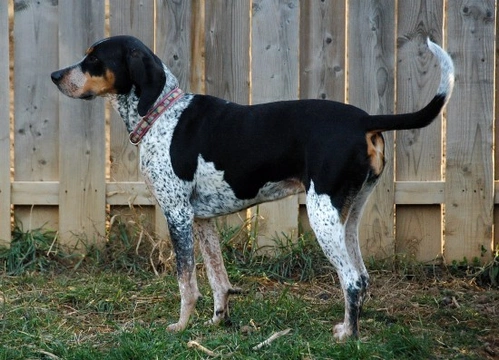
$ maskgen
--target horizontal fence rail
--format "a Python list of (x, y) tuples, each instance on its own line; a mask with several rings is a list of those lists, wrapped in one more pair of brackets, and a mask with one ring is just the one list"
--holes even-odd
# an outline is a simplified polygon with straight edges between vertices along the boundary
[[(401, 252), (422, 261), (478, 259), (486, 262), (499, 242), (493, 228), (499, 217), (499, 171), (496, 166), (499, 151), (495, 145), (498, 134), (495, 83), (497, 76), (497, 6), (494, 0), (342, 0), (321, 2), (312, 0), (175, 1), (159, 0), (129, 1), (114, 0), (62, 1), (1, 1), (0, 5), (0, 49), (10, 49), (0, 53), (0, 242), (8, 246), (15, 221), (26, 228), (46, 227), (58, 231), (59, 241), (72, 247), (82, 238), (92, 242), (104, 240), (113, 217), (139, 212), (145, 214), (158, 238), (167, 236), (167, 227), (161, 212), (139, 173), (137, 148), (129, 144), (123, 121), (102, 99), (86, 102), (69, 99), (60, 94), (50, 80), (50, 72), (78, 61), (88, 46), (103, 37), (121, 34), (134, 35), (142, 40), (171, 68), (185, 91), (211, 94), (246, 105), (279, 100), (313, 98), (349, 102), (372, 114), (414, 112), (430, 101), (438, 86), (440, 69), (424, 44), (427, 36), (445, 47), (455, 62), (456, 78), (454, 93), (444, 113), (426, 129), (386, 133), (387, 167), (366, 207), (359, 230), (363, 255), (381, 258)], [(305, 196), (301, 195), (259, 206), (259, 246), (269, 245), (276, 233), (296, 237), (300, 228), (307, 228)], [(239, 225), (257, 211), (253, 209), (225, 219), (230, 224)]]

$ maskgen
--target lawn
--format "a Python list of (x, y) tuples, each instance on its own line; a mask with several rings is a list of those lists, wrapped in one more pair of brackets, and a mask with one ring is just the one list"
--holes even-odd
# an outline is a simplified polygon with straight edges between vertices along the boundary
[[(494, 359), (499, 357), (499, 290), (487, 283), (479, 285), (476, 277), (469, 276), (471, 268), (434, 266), (394, 261), (370, 262), (371, 286), (362, 316), (360, 339), (337, 344), (332, 337), (332, 328), (343, 316), (343, 299), (336, 276), (312, 240), (303, 239), (271, 261), (229, 241), (223, 243), (228, 271), (233, 283), (243, 289), (245, 293), (231, 297), (231, 323), (213, 327), (202, 325), (212, 314), (211, 292), (201, 263), (197, 266), (200, 289), (205, 296), (198, 302), (197, 310), (186, 331), (171, 334), (165, 331), (166, 325), (177, 320), (180, 300), (173, 268), (166, 266), (158, 276), (147, 265), (150, 259), (136, 251), (135, 244), (128, 244), (90, 251), (85, 258), (74, 260), (56, 251), (51, 233), (36, 232), (27, 234), (19, 231), (11, 249), (1, 251), (0, 328), (0, 359), (197, 359), (220, 358), (243, 359)], [(285, 330), (289, 331), (266, 345), (260, 345), (264, 340)]]

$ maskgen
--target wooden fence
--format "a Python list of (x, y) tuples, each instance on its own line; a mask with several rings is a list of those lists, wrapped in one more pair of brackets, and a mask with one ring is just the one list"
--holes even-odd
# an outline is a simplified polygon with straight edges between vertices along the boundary
[[(439, 78), (439, 68), (422, 43), (427, 34), (448, 50), (455, 62), (456, 82), (454, 93), (445, 114), (426, 129), (386, 134), (388, 164), (379, 185), (366, 207), (360, 230), (364, 255), (381, 257), (401, 252), (425, 261), (443, 256), (446, 261), (477, 257), (487, 261), (498, 242), (494, 234), (494, 225), (499, 216), (493, 207), (499, 203), (499, 170), (494, 165), (499, 153), (494, 146), (498, 131), (495, 126), (496, 34), (496, 5), (494, 0), (325, 0), (243, 0), (239, 1), (205, 0), (88, 0), (84, 1), (11, 0), (0, 2), (0, 180), (0, 239), (9, 244), (13, 216), (27, 229), (42, 226), (57, 230), (60, 241), (70, 245), (82, 238), (92, 241), (105, 237), (111, 215), (129, 212), (131, 203), (151, 222), (159, 235), (166, 234), (166, 225), (144, 185), (137, 168), (137, 150), (129, 144), (123, 123), (100, 98), (91, 102), (71, 100), (61, 95), (49, 80), (51, 71), (78, 61), (88, 46), (104, 36), (128, 33), (139, 37), (159, 55), (178, 77), (184, 90), (209, 94), (246, 104), (285, 99), (314, 98), (346, 101), (373, 113), (398, 113), (419, 109), (434, 95)], [(306, 227), (306, 218), (303, 214), (303, 197), (297, 196), (259, 207), (266, 238), (278, 233), (296, 233), (299, 217)]]

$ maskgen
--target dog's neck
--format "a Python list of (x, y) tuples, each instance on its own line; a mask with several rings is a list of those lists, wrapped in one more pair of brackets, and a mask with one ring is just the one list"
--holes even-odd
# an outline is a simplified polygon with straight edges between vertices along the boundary
[[(133, 131), (142, 118), (139, 116), (138, 109), (139, 97), (137, 96), (135, 87), (133, 86), (128, 94), (109, 94), (107, 96), (114, 108), (120, 115), (124, 122), (129, 133)], [(166, 65), (162, 64), (166, 78), (165, 84), (155, 103), (150, 107), (152, 108), (168, 93), (179, 86), (178, 80), (171, 72)]]

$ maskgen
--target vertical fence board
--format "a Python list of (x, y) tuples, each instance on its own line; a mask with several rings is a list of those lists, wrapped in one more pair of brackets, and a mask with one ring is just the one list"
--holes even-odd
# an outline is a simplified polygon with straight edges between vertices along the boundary
[[(346, 1), (322, 2), (312, 0), (300, 1), (300, 26), (300, 99), (324, 99), (345, 102), (346, 98)], [(305, 205), (300, 204), (299, 215), (299, 220), (301, 228), (306, 231), (310, 229), (308, 217)]]
[(456, 72), (456, 86), (448, 107), (447, 136), (446, 191), (446, 225), (444, 254), (447, 259), (461, 259), (465, 256), (469, 258), (480, 257), (482, 247), (489, 248), (492, 240), (493, 195), (493, 135), (494, 69), (495, 1), (459, 1), (448, 1), (448, 48), (455, 62)]
[[(134, 0), (125, 2), (120, 0), (109, 0), (110, 35), (129, 35), (137, 37), (149, 48), (154, 49), (154, 0)], [(142, 181), (139, 165), (139, 147), (131, 145), (129, 141), (128, 132), (121, 117), (115, 110), (111, 108), (110, 121), (110, 177), (112, 182)], [(132, 217), (133, 223), (145, 228), (148, 232), (155, 231), (150, 224), (154, 221), (155, 207), (142, 207), (139, 211), (128, 206), (111, 206), (111, 216), (119, 215), (125, 223), (127, 217)], [(130, 203), (133, 204), (133, 200), (137, 194), (129, 193)]]
[(11, 194), (10, 187), (11, 180), (10, 175), (11, 172), (10, 167), (10, 126), (9, 101), (10, 97), (9, 64), (9, 35), (8, 2), (4, 1), (0, 3), (0, 49), (5, 49), (0, 54), (0, 246), (8, 246), (11, 238), (11, 231), (10, 198)]
[[(59, 193), (60, 211), (59, 215), (60, 223), (60, 240), (71, 246), (75, 246), (79, 239), (91, 243), (105, 234), (106, 204), (105, 195), (105, 146), (104, 99), (98, 99), (88, 102), (68, 98), (60, 95), (59, 99), (60, 159), (60, 188)], [(61, 66), (73, 64), (90, 45), (104, 36), (104, 0), (88, 0), (90, 1), (59, 2), (59, 58)], [(78, 244), (80, 251), (83, 244)]]
[(186, 0), (166, 1), (168, 0), (157, 0), (156, 13), (156, 54), (162, 59), (179, 81), (181, 89), (189, 90), (190, 86), (191, 67), (190, 63), (191, 59), (191, 43), (193, 36), (191, 30), (193, 11), (198, 1)]
[[(394, 105), (394, 50), (395, 9), (392, 1), (383, 0), (381, 1), (349, 1), (348, 39), (348, 99), (350, 103), (359, 107), (371, 114), (388, 114), (393, 113)], [(389, 132), (384, 134), (387, 163), (383, 174), (376, 188), (365, 207), (364, 215), (359, 228), (359, 236), (363, 253), (378, 257), (384, 257), (393, 253), (394, 238), (393, 233), (394, 221), (393, 217), (394, 199), (393, 171), (393, 134)]]
[[(51, 0), (19, 2), (14, 7), (14, 39), (15, 59), (14, 63), (15, 113), (15, 138), (14, 142), (15, 150), (15, 180), (30, 181), (44, 181), (57, 180), (59, 175), (58, 154), (58, 131), (57, 102), (58, 94), (50, 80), (49, 73), (56, 69), (58, 52), (56, 39), (58, 27), (57, 20), (57, 8)], [(56, 207), (39, 206), (15, 206), (15, 217), (25, 230), (41, 227), (57, 228), (58, 218), (58, 212)], [(43, 54), (43, 56), (37, 56), (33, 54)]]
[[(156, 53), (170, 69), (179, 81), (180, 87), (185, 91), (189, 89), (190, 80), (191, 40), (192, 42), (191, 29), (194, 5), (191, 0), (179, 1), (156, 0), (156, 43), (155, 45)], [(165, 235), (168, 231), (166, 221), (162, 212), (157, 205), (156, 212), (156, 233)]]
[(249, 48), (250, 26), (249, 21), (250, 5), (248, 1), (230, 2), (218, 0), (210, 1), (205, 13), (206, 23), (205, 68), (206, 93), (215, 96), (237, 103), (248, 104), (249, 100)]
[[(272, 2), (257, 0), (252, 4), (252, 27), (251, 52), (252, 56), (251, 73), (251, 97), (254, 104), (271, 101), (295, 99), (299, 96), (299, 41), (299, 2), (295, 0)], [(259, 206), (260, 228), (258, 243), (260, 247), (274, 245), (272, 238), (281, 233), (292, 236), (297, 234), (299, 205), (297, 196), (292, 196), (281, 200)]]
[[(435, 94), (440, 80), (440, 70), (436, 60), (427, 49), (426, 37), (430, 36), (433, 40), (442, 45), (443, 11), (443, 3), (429, 0), (400, 0), (398, 4), (397, 71), (397, 113), (412, 112), (423, 108)], [(441, 180), (442, 144), (442, 124), (440, 116), (428, 128), (402, 131), (396, 133), (396, 181), (422, 181)], [(397, 206), (396, 223), (396, 252), (408, 254), (420, 260), (431, 260), (441, 254), (442, 247), (441, 206)]]
[[(130, 35), (139, 38), (144, 44), (152, 49), (154, 48), (154, 0), (124, 2), (119, 0), (110, 0), (110, 35)], [(110, 146), (111, 164), (111, 169), (110, 173), (112, 181), (137, 181), (140, 179), (138, 162), (138, 147), (131, 145), (128, 140), (128, 133), (120, 116), (112, 109), (110, 125), (111, 129), (110, 133), (111, 142)]]
[(346, 5), (345, 1), (321, 2), (311, 0), (301, 1), (300, 50), (300, 99), (312, 98), (317, 99), (325, 99), (345, 102), (345, 79), (346, 71), (345, 67), (346, 45)]
[[(250, 24), (249, 20), (250, 8), (250, 1), (239, 1), (229, 2), (218, 0), (209, 2), (205, 12), (206, 25), (205, 32), (205, 90), (207, 94), (215, 96), (234, 102), (242, 104), (248, 104), (250, 87), (249, 78)], [(219, 219), (229, 226), (241, 226), (246, 219), (246, 210)]]

